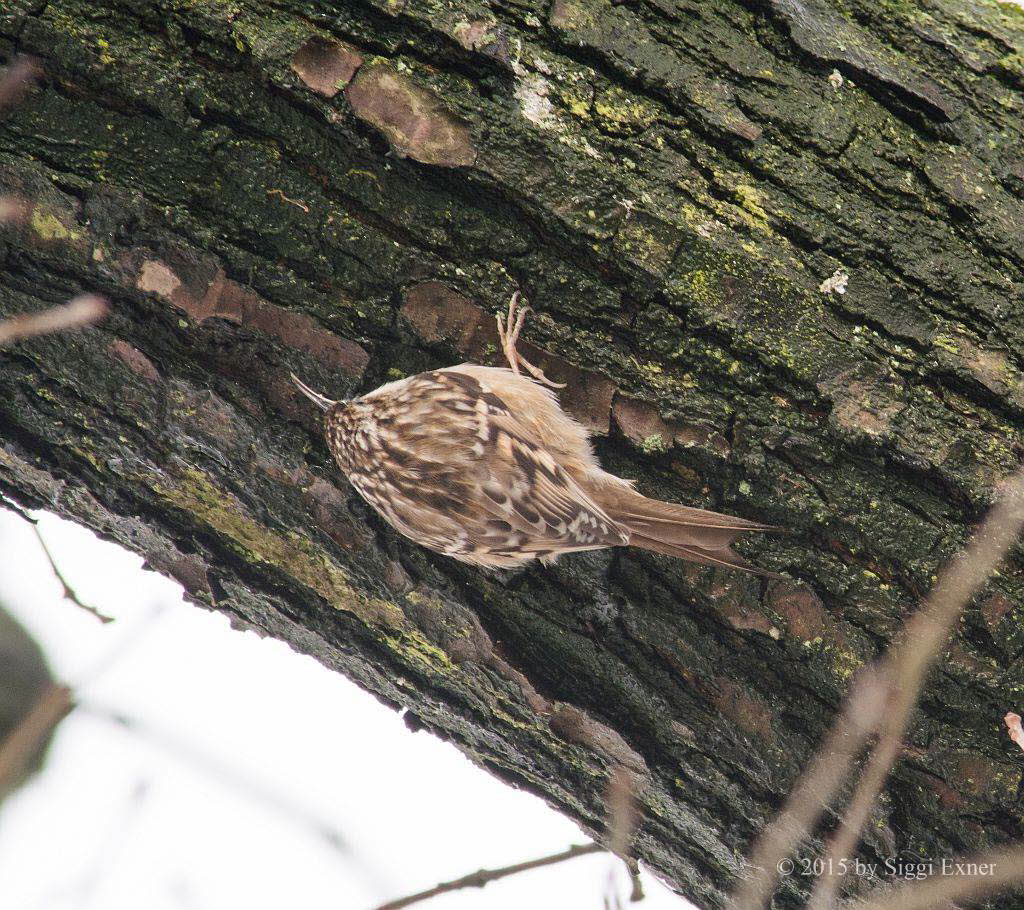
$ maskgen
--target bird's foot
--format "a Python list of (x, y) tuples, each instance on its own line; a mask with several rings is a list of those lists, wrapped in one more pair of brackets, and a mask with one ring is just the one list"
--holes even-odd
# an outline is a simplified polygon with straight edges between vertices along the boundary
[(517, 342), (527, 316), (530, 311), (526, 305), (520, 306), (521, 293), (517, 290), (511, 298), (505, 318), (500, 312), (496, 317), (499, 339), (504, 353), (513, 373), (520, 375), (520, 365), (537, 381), (552, 388), (563, 388), (566, 384), (550, 381), (541, 369), (532, 364), (518, 353)]

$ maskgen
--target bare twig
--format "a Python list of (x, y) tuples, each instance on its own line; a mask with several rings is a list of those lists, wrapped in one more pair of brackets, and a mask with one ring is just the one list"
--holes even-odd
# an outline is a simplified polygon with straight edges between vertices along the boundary
[(142, 639), (152, 634), (159, 626), (159, 621), (167, 609), (167, 605), (158, 602), (149, 606), (144, 614), (134, 616), (127, 624), (126, 628), (119, 624), (119, 633), (87, 667), (79, 672), (71, 682), (76, 691), (84, 691), (126, 656), (132, 653)]
[(103, 706), (85, 701), (78, 706), (80, 712), (112, 724), (158, 747), (166, 753), (172, 755), (225, 786), (241, 792), (251, 799), (275, 810), (313, 832), (339, 853), (350, 854), (351, 849), (345, 836), (335, 827), (327, 823), (315, 814), (283, 798), (257, 779), (247, 776), (242, 769), (222, 762), (216, 757), (201, 750), (191, 743), (166, 731), (150, 726), (140, 719)]
[(846, 864), (837, 860), (851, 855), (889, 774), (902, 748), (904, 735), (928, 671), (945, 643), (962, 610), (995, 570), (1024, 527), (1024, 474), (1018, 474), (1002, 489), (1000, 498), (972, 539), (966, 551), (947, 565), (926, 603), (906, 624), (902, 641), (890, 649), (885, 661), (886, 676), (891, 681), (887, 706), (880, 727), (880, 738), (867, 763), (837, 831), (830, 842), (824, 858), (825, 873), (817, 880), (810, 904), (811, 910), (827, 910), (846, 872)]
[[(644, 899), (637, 860), (631, 855), (632, 844), (640, 818), (636, 800), (636, 778), (630, 771), (620, 765), (613, 769), (606, 791), (606, 802), (608, 810), (608, 849), (623, 861), (631, 880), (630, 902), (637, 902)], [(608, 892), (616, 892), (616, 885), (612, 874), (608, 883)], [(614, 897), (618, 902), (617, 892)]]
[[(778, 866), (809, 833), (845, 778), (855, 758), (875, 731), (882, 735), (851, 801), (847, 816), (829, 847), (829, 856), (842, 857), (854, 849), (860, 832), (900, 748), (904, 732), (926, 674), (962, 608), (989, 577), (1024, 527), (1024, 473), (1018, 473), (1004, 487), (1001, 496), (965, 553), (949, 564), (923, 608), (908, 622), (901, 643), (892, 647), (885, 658), (864, 672), (858, 680), (842, 714), (776, 820), (763, 833), (754, 848), (750, 873), (737, 891), (733, 905), (740, 910), (760, 909), (778, 882)], [(820, 878), (813, 899), (819, 907), (828, 906), (842, 877), (835, 875)]]
[[(58, 906), (72, 906), (77, 910), (84, 910), (94, 903), (94, 897), (111, 868), (116, 868), (125, 844), (131, 841), (133, 832), (148, 796), (150, 785), (148, 781), (139, 779), (125, 798), (122, 810), (109, 824), (105, 832), (94, 831), (91, 846), (92, 860), (88, 867), (70, 879), (49, 887), (32, 902), (23, 906), (27, 908), (52, 908)], [(49, 884), (49, 876), (43, 879)]]
[(580, 856), (605, 851), (604, 847), (596, 843), (582, 845), (574, 845), (559, 853), (504, 867), (490, 870), (482, 869), (458, 879), (441, 883), (431, 888), (378, 906), (375, 910), (397, 910), (445, 893), (470, 887), (481, 888), (493, 881), (526, 871), (572, 859)]
[(42, 70), (40, 64), (34, 58), (22, 56), (18, 58), (0, 74), (0, 114), (14, 106), (41, 74)]
[(63, 597), (84, 611), (95, 617), (102, 623), (106, 624), (113, 621), (113, 617), (106, 615), (96, 608), (83, 602), (64, 576), (39, 529), (38, 524), (33, 523), (32, 528), (39, 543), (48, 561), (54, 575), (63, 587)]
[(610, 776), (606, 793), (606, 802), (608, 809), (608, 833), (609, 839), (608, 848), (611, 852), (624, 857), (628, 855), (639, 819), (635, 798), (633, 775), (620, 765), (615, 767)]
[(76, 905), (78, 910), (86, 910), (96, 902), (95, 897), (100, 891), (104, 880), (111, 871), (119, 867), (121, 856), (126, 845), (132, 842), (135, 828), (141, 816), (150, 791), (150, 782), (144, 779), (139, 779), (132, 788), (125, 801), (119, 817), (111, 824), (103, 838), (96, 844), (93, 861), (78, 884)]
[(91, 294), (85, 294), (74, 298), (70, 302), (35, 313), (19, 315), (0, 322), (0, 348), (19, 340), (49, 333), (79, 328), (93, 323), (104, 317), (109, 310), (109, 305), (103, 297)]
[(956, 903), (972, 901), (1024, 881), (1024, 844), (1001, 848), (960, 860), (946, 860), (940, 873), (926, 879), (886, 891), (865, 902), (855, 904), (852, 910), (931, 910), (950, 907)]
[[(17, 781), (23, 769), (47, 734), (74, 707), (79, 714), (96, 717), (146, 741), (219, 782), (276, 811), (309, 831), (342, 856), (369, 885), (379, 892), (388, 890), (385, 878), (353, 852), (348, 841), (338, 827), (305, 808), (282, 797), (266, 785), (237, 767), (224, 763), (181, 738), (111, 709), (80, 701), (73, 701), (73, 688), (62, 686), (50, 686), (32, 710), (0, 746), (0, 794), (11, 781)], [(75, 680), (75, 688), (80, 692), (108, 671), (113, 664), (136, 647), (141, 636), (150, 632), (166, 607), (159, 606), (129, 625), (125, 631), (88, 671)], [(0, 492), (0, 503), (18, 512), (35, 530), (36, 520)], [(44, 540), (39, 539), (58, 579), (68, 588)]]
[(274, 188), (266, 191), (268, 196), (276, 195), (284, 202), (299, 208), (308, 214), (310, 210), (309, 206), (299, 200), (292, 199), (285, 195), (282, 190)]
[[(0, 321), (0, 348), (23, 339), (54, 332), (70, 330), (94, 323), (108, 314), (109, 306), (105, 298), (92, 294), (83, 294), (62, 305), (31, 314), (24, 314)], [(0, 74), (0, 114), (17, 104), (28, 89), (42, 73), (41, 65), (34, 58), (22, 56), (18, 58)], [(0, 200), (0, 225), (10, 222), (21, 223), (28, 220), (33, 206), (29, 201), (17, 195), (1, 195)]]
[(73, 706), (71, 688), (58, 684), (50, 684), (43, 691), (31, 709), (0, 744), (0, 793), (5, 793), (19, 781), (44, 741), (62, 719), (69, 713)]
[(844, 709), (809, 766), (801, 775), (781, 812), (764, 830), (755, 845), (750, 861), (751, 871), (734, 896), (733, 905), (740, 910), (750, 910), (761, 907), (776, 885), (779, 865), (809, 833), (843, 781), (850, 766), (878, 725), (884, 707), (887, 688), (873, 670), (867, 670), (858, 677)]

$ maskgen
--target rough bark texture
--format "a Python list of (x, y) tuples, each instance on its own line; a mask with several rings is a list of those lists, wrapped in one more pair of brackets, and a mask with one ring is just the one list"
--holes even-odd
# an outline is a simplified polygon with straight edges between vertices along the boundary
[[(810, 0), (490, 0), (203, 0), (7, 0), (0, 12), (0, 53), (36, 53), (49, 71), (44, 85), (0, 130), (1, 183), (38, 201), (29, 226), (0, 235), (0, 315), (39, 308), (82, 288), (110, 294), (116, 313), (98, 329), (37, 340), (0, 354), (0, 489), (22, 501), (68, 515), (145, 554), (153, 567), (179, 579), (196, 600), (318, 656), (506, 780), (537, 792), (593, 833), (601, 830), (608, 768), (626, 764), (644, 783), (639, 856), (703, 907), (719, 906), (753, 837), (780, 802), (859, 668), (891, 637), (1020, 459), (1024, 440), (1024, 164), (1024, 16), (1016, 6), (958, 0)], [(289, 370), (336, 397), (457, 359), (496, 360), (491, 318), (518, 285), (541, 313), (528, 331), (547, 374), (568, 381), (566, 404), (597, 431), (605, 464), (653, 494), (789, 526), (796, 535), (749, 541), (746, 556), (795, 580), (771, 583), (632, 552), (581, 555), (509, 577), (472, 570), (401, 541), (358, 501), (331, 465), (312, 412), (289, 385)], [(1017, 558), (968, 613), (929, 688), (907, 751), (864, 845), (867, 857), (941, 857), (1022, 834), (1021, 755), (1003, 736), (999, 718), (1021, 704), (1024, 574)]]

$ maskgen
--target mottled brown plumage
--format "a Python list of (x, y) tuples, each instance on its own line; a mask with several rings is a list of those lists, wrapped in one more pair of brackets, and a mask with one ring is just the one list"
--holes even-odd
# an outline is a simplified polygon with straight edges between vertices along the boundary
[[(335, 403), (295, 380), (302, 392), (326, 411), (326, 439), (336, 462), (359, 493), (401, 533), (430, 549), (482, 567), (513, 568), (537, 558), (548, 560), (566, 552), (632, 545), (697, 562), (758, 572), (732, 551), (729, 544), (742, 532), (771, 530), (769, 525), (643, 497), (628, 482), (604, 471), (596, 460), (586, 431), (560, 408), (545, 375), (519, 356), (515, 347), (527, 310), (518, 307), (518, 294), (511, 302), (506, 320), (497, 324), (510, 369), (464, 364), (391, 382), (359, 398)], [(519, 374), (522, 365), (535, 379)]]

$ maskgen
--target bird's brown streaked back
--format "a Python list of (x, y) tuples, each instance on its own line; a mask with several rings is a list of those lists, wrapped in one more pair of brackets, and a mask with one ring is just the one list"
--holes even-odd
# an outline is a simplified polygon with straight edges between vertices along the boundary
[[(701, 563), (767, 574), (743, 561), (729, 546), (743, 532), (773, 530), (769, 525), (647, 498), (636, 492), (630, 483), (604, 471), (595, 457), (586, 430), (562, 410), (545, 375), (524, 361), (514, 347), (526, 313), (515, 297), (504, 322), (499, 316), (499, 332), (511, 369), (464, 364), (392, 382), (351, 401), (333, 402), (296, 380), (302, 392), (325, 411), (326, 440), (337, 463), (359, 493), (401, 533), (428, 548), (468, 563), (497, 568), (517, 567), (538, 558), (546, 561), (568, 552), (631, 545)], [(519, 374), (523, 365), (536, 379)]]

